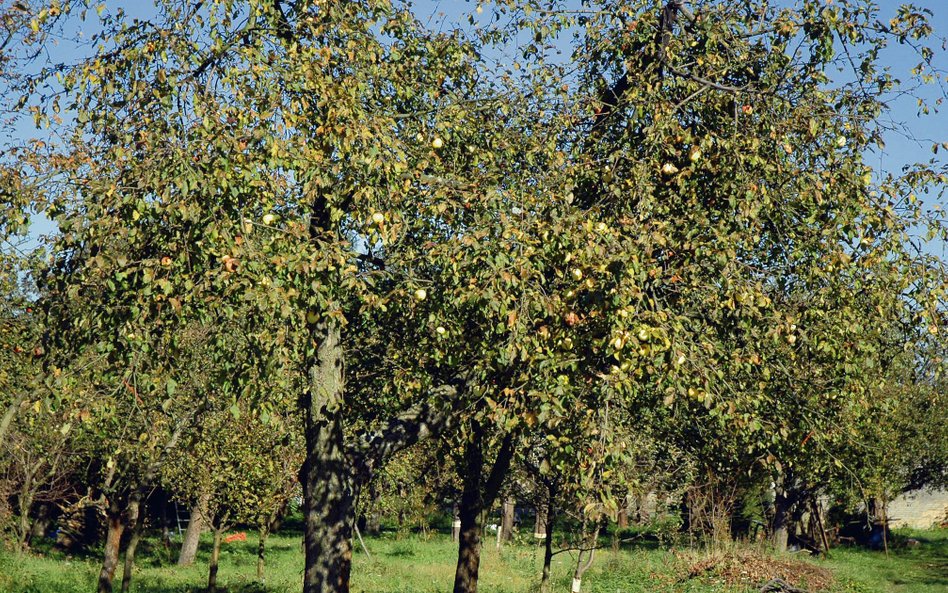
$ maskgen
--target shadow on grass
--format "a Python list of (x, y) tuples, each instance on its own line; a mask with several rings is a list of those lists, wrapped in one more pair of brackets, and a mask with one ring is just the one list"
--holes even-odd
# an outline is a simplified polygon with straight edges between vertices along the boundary
[[(139, 593), (203, 593), (207, 590), (205, 586), (185, 585), (170, 585), (162, 579), (148, 578), (141, 578), (136, 580), (134, 590)], [(224, 584), (217, 587), (218, 593), (283, 593), (286, 589), (282, 587), (272, 587), (259, 583), (244, 583), (242, 584)]]

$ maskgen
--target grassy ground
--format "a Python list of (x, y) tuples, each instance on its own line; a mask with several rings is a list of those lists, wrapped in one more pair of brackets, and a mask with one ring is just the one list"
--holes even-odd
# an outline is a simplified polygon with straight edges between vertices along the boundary
[[(895, 592), (900, 593), (943, 593), (948, 590), (948, 530), (922, 532), (900, 532), (900, 541), (912, 536), (920, 543), (914, 547), (898, 546), (891, 550), (888, 559), (883, 553), (854, 549), (836, 549), (829, 560), (814, 562), (831, 569), (838, 579), (831, 593)], [(447, 537), (438, 535), (429, 539), (413, 536), (401, 539), (390, 535), (366, 540), (372, 559), (356, 552), (351, 589), (357, 593), (430, 593), (450, 591), (456, 551)], [(706, 579), (688, 578), (688, 567), (702, 555), (693, 553), (688, 559), (677, 553), (646, 546), (616, 553), (603, 551), (582, 582), (584, 593), (626, 593), (649, 592), (670, 593), (711, 592), (734, 593), (749, 590)], [(299, 536), (273, 536), (270, 541), (265, 586), (255, 581), (256, 545), (251, 533), (246, 541), (223, 545), (219, 582), (231, 593), (278, 593), (299, 591), (302, 561)], [(56, 554), (21, 556), (0, 551), (0, 593), (87, 593), (94, 590), (98, 566), (97, 557), (67, 558)], [(525, 593), (536, 590), (542, 554), (541, 548), (526, 544), (510, 545), (498, 552), (490, 542), (485, 548), (481, 568), (480, 590), (484, 593)], [(196, 593), (205, 584), (209, 542), (204, 542), (195, 565), (184, 569), (174, 566), (169, 553), (157, 548), (151, 540), (145, 542), (132, 590), (142, 593)], [(568, 592), (574, 560), (566, 553), (555, 556), (553, 591)]]

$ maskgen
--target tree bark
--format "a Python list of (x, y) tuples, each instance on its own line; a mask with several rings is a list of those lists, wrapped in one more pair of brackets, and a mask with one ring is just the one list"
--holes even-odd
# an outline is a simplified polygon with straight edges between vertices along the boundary
[[(581, 593), (581, 588), (582, 578), (585, 572), (591, 567), (595, 557), (599, 529), (598, 524), (591, 534), (584, 543), (585, 549), (580, 550), (577, 557), (577, 564), (575, 568), (571, 585), (571, 593)], [(583, 526), (583, 533), (585, 537), (586, 523), (584, 519)], [(585, 560), (583, 556), (584, 552), (586, 555)]]
[(46, 502), (37, 504), (37, 509), (36, 516), (32, 522), (30, 529), (30, 544), (33, 540), (45, 537), (49, 526), (52, 520), (51, 512), (51, 505)]
[(269, 534), (269, 530), (265, 528), (262, 528), (259, 533), (259, 537), (257, 555), (256, 575), (258, 581), (262, 583), (264, 579), (265, 555), (266, 542)]
[(501, 529), (501, 542), (507, 542), (511, 541), (513, 537), (513, 533), (515, 517), (515, 499), (512, 497), (507, 497), (503, 505), (503, 511)]
[(27, 550), (30, 544), (31, 530), (29, 514), (32, 507), (34, 496), (34, 491), (33, 487), (35, 474), (38, 470), (38, 466), (27, 469), (18, 497), (18, 508), (17, 537), (20, 550), (24, 552)]
[(780, 553), (786, 552), (788, 547), (788, 543), (790, 516), (790, 502), (783, 488), (778, 487), (775, 494), (774, 507), (773, 534), (773, 544), (776, 551)]
[(536, 509), (535, 525), (534, 530), (534, 539), (542, 539), (546, 537), (547, 529), (547, 506), (544, 504), (539, 504)]
[(189, 566), (194, 562), (199, 546), (201, 533), (204, 531), (205, 523), (204, 514), (207, 508), (210, 498), (209, 494), (203, 494), (190, 510), (188, 525), (185, 531), (179, 556), (178, 562), (178, 566)]
[(541, 577), (540, 589), (542, 593), (548, 593), (550, 586), (551, 567), (553, 555), (553, 536), (555, 512), (555, 488), (551, 483), (548, 487), (548, 495), (546, 507), (543, 512), (544, 520), (544, 556)]
[(207, 589), (208, 593), (217, 593), (217, 577), (219, 565), (219, 558), (221, 541), (222, 539), (223, 525), (223, 521), (216, 521), (213, 530), (213, 543), (209, 566), (208, 585)]
[(111, 593), (113, 589), (113, 580), (119, 559), (120, 541), (126, 525), (122, 519), (122, 512), (117, 503), (110, 503), (107, 515), (108, 523), (103, 562), (98, 579), (98, 593)]
[[(481, 511), (479, 497), (479, 489), (476, 483), (480, 481), (466, 478), (462, 495), (462, 501), (459, 513), (461, 523), (459, 533), (459, 549), (453, 593), (476, 593), (480, 558)], [(469, 452), (466, 456), (469, 463), (467, 471), (472, 471), (472, 457), (480, 457), (480, 446), (470, 448), (476, 449), (477, 453)], [(478, 471), (481, 463), (476, 463)]]
[(476, 593), (477, 589), (481, 544), (481, 513), (492, 505), (508, 471), (513, 454), (513, 435), (509, 434), (505, 436), (486, 482), (483, 481), (484, 461), (482, 443), (484, 436), (484, 428), (476, 421), (472, 421), (468, 442), (465, 444), (463, 487), (460, 509), (460, 518), (459, 549), (453, 593)]
[(351, 443), (345, 442), (344, 355), (339, 324), (330, 317), (311, 324), (312, 342), (319, 345), (308, 366), (309, 382), (300, 399), (305, 421), (306, 456), (300, 477), (304, 492), (304, 593), (348, 593), (352, 551), (352, 527), (354, 520), (354, 502), (360, 489), (369, 482), (377, 468), (395, 453), (444, 429), (451, 420), (458, 398), (457, 386), (445, 385), (435, 388), (430, 396), (433, 400), (450, 404), (438, 407), (422, 403), (391, 419), (381, 430), (359, 434)]
[(138, 544), (140, 540), (145, 518), (145, 506), (138, 500), (134, 499), (130, 501), (128, 511), (128, 523), (133, 526), (130, 538), (126, 548), (124, 561), (123, 574), (121, 589), (122, 593), (128, 593), (130, 589), (130, 585), (134, 568), (135, 556)]
[(314, 341), (319, 344), (314, 361), (310, 367), (309, 389), (304, 393), (306, 452), (301, 479), (304, 491), (305, 525), (304, 545), (305, 549), (304, 593), (348, 593), (351, 568), (351, 519), (353, 515), (356, 485), (353, 476), (353, 468), (345, 447), (344, 428), (340, 412), (344, 395), (344, 356), (339, 325), (330, 319), (321, 322), (313, 329)]
[(458, 543), (460, 538), (461, 521), (460, 516), (460, 507), (457, 501), (452, 506), (452, 543)]

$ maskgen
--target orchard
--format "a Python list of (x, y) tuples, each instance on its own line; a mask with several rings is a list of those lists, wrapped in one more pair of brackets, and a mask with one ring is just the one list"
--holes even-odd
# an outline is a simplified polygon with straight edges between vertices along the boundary
[[(208, 529), (207, 591), (225, 590), (227, 531), (255, 531), (256, 579), (265, 584), (269, 537), (298, 533), (293, 590), (346, 593), (361, 578), (359, 561), (386, 532), (409, 539), (451, 531), (453, 591), (476, 593), (480, 578), (501, 570), (491, 555), (533, 528), (543, 559), (529, 587), (556, 590), (554, 556), (569, 551), (572, 593), (590, 588), (598, 548), (620, 554), (633, 523), (664, 547), (720, 549), (736, 542), (766, 542), (776, 559), (797, 548), (827, 555), (840, 541), (895, 543), (886, 506), (905, 492), (948, 487), (948, 407), (944, 379), (945, 290), (943, 193), (947, 179), (939, 139), (928, 140), (935, 157), (895, 170), (879, 168), (899, 100), (913, 96), (919, 116), (938, 110), (945, 83), (931, 10), (854, 1), (498, 0), (444, 7), (399, 0), (157, 0), (149, 6), (87, 0), (25, 0), (0, 5), (0, 80), (3, 139), (0, 156), (0, 529), (9, 555), (76, 554), (95, 559), (97, 591), (136, 590), (142, 561), (189, 571)], [(911, 54), (912, 67), (895, 74), (888, 60), (894, 51)]]

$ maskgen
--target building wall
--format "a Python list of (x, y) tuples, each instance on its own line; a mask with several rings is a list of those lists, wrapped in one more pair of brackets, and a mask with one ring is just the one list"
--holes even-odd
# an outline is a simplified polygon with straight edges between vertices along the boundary
[(905, 494), (890, 502), (887, 508), (887, 514), (891, 527), (908, 527), (920, 529), (926, 529), (945, 520), (948, 515), (948, 490), (917, 490)]

